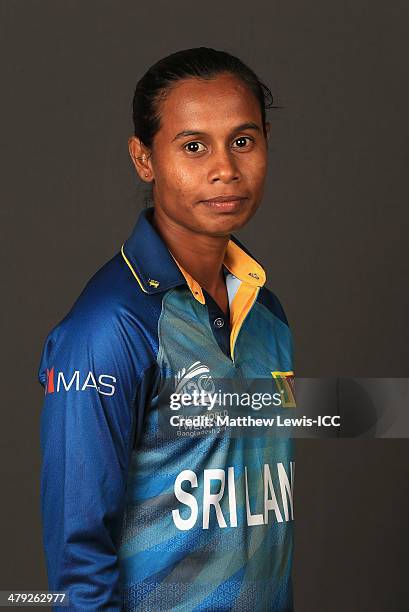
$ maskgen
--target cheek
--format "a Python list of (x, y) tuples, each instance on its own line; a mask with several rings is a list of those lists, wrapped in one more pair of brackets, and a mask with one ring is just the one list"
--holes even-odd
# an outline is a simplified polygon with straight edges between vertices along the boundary
[(158, 189), (166, 189), (169, 195), (171, 192), (187, 194), (196, 189), (203, 179), (203, 169), (196, 165), (181, 163), (169, 163), (169, 161), (164, 160), (163, 162), (157, 165), (156, 180)]
[(267, 165), (267, 159), (263, 156), (253, 160), (252, 164), (248, 167), (247, 172), (247, 176), (249, 184), (251, 184), (255, 190), (261, 189), (264, 183), (266, 177)]

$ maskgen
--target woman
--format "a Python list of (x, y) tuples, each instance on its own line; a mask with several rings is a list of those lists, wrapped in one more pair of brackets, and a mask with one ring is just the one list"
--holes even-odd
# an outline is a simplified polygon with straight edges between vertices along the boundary
[(264, 268), (232, 234), (252, 218), (261, 202), (267, 166), (268, 130), (265, 114), (265, 93), (269, 92), (253, 72), (238, 59), (226, 53), (202, 47), (172, 54), (151, 67), (137, 85), (133, 103), (135, 134), (129, 141), (129, 151), (139, 177), (152, 185), (153, 206), (141, 211), (133, 232), (117, 254), (93, 276), (67, 316), (52, 330), (45, 343), (38, 377), (46, 392), (41, 424), (43, 533), (50, 591), (66, 591), (74, 610), (263, 610), (286, 611), (293, 609), (291, 580), (294, 458), (290, 439), (273, 439), (267, 427), (256, 437), (220, 435), (168, 435), (157, 424), (172, 411), (158, 399), (165, 380), (174, 382), (174, 390), (198, 389), (215, 380), (250, 380), (292, 375), (292, 342), (287, 320), (277, 297), (267, 288)]

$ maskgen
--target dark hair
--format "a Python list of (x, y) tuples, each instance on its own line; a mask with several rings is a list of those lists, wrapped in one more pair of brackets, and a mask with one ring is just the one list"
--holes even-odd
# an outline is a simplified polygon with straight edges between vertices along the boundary
[(143, 142), (146, 147), (151, 148), (154, 136), (160, 128), (159, 102), (163, 100), (171, 86), (182, 79), (191, 78), (211, 79), (222, 73), (230, 73), (236, 76), (244, 82), (255, 96), (259, 102), (262, 115), (262, 121), (265, 136), (266, 109), (272, 107), (273, 99), (271, 91), (258, 77), (254, 72), (239, 59), (227, 52), (205, 47), (199, 47), (179, 51), (167, 56), (154, 64), (137, 83), (133, 99), (133, 112), (134, 134)]

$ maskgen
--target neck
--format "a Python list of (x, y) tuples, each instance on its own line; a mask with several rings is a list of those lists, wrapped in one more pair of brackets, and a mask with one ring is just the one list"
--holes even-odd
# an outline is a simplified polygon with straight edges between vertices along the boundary
[(196, 232), (179, 224), (163, 214), (161, 210), (155, 207), (152, 219), (152, 223), (179, 264), (207, 291), (212, 295), (216, 293), (221, 284), (225, 286), (222, 264), (224, 259), (226, 248), (230, 238), (230, 235), (212, 236)]

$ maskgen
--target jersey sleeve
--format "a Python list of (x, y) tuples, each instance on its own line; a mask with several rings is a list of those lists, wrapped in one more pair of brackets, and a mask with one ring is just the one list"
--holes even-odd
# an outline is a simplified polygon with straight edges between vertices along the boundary
[(41, 506), (44, 546), (50, 591), (67, 592), (70, 602), (69, 610), (121, 610), (121, 593), (117, 546), (123, 519), (128, 467), (135, 436), (141, 425), (148, 391), (147, 376), (149, 360), (141, 347), (137, 356), (127, 330), (122, 321), (98, 313), (90, 317), (74, 316), (58, 325), (49, 335), (44, 344), (38, 376), (45, 393), (41, 416)]

